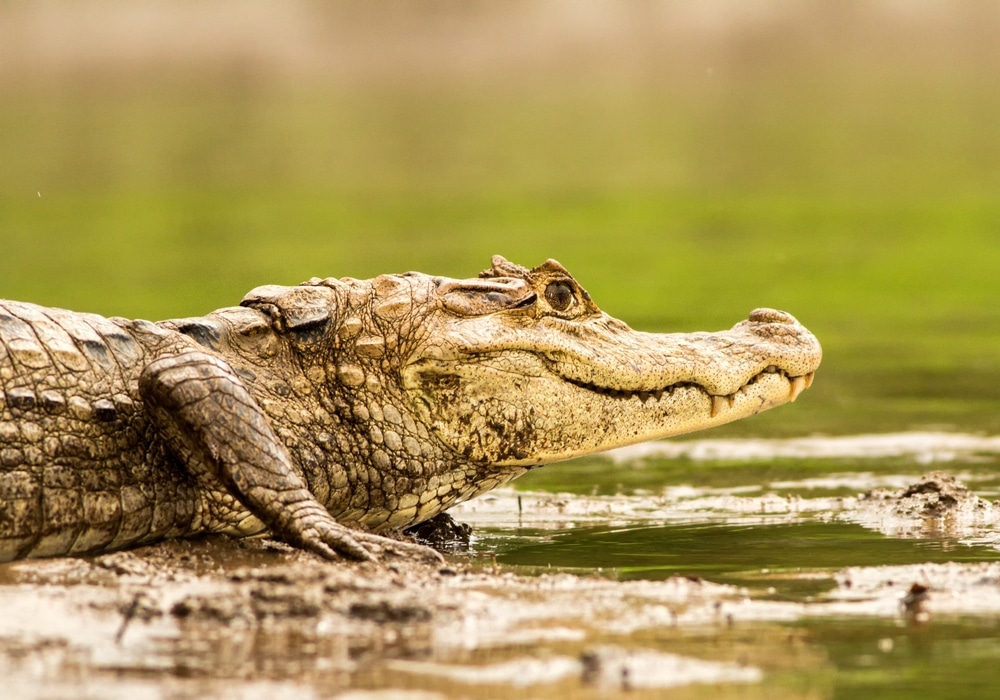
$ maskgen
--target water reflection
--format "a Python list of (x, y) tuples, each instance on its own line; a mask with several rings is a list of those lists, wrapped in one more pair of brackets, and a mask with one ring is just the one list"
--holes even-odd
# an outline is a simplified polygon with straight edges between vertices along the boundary
[[(889, 538), (859, 525), (810, 520), (772, 525), (677, 524), (628, 527), (581, 527), (559, 534), (542, 531), (524, 530), (517, 533), (525, 539), (483, 537), (482, 546), (495, 549), (498, 562), (521, 567), (600, 570), (623, 580), (640, 579), (660, 580), (679, 575), (743, 585), (756, 591), (769, 590), (792, 600), (804, 600), (824, 587), (815, 581), (825, 579), (831, 588), (833, 573), (847, 566), (901, 565), (931, 562), (1000, 560), (1000, 551), (992, 547), (963, 545), (950, 538), (923, 540)], [(544, 535), (546, 542), (534, 541)]]

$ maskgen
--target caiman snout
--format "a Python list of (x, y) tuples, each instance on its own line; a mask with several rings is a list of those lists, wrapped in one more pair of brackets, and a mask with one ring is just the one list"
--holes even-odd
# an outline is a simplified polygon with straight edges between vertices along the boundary
[(752, 311), (749, 315), (748, 320), (755, 323), (776, 323), (797, 324), (796, 320), (791, 314), (778, 310), (766, 308), (759, 308)]
[[(756, 366), (765, 363), (764, 371), (784, 375), (790, 384), (786, 401), (794, 401), (802, 391), (811, 385), (814, 373), (821, 362), (822, 350), (815, 336), (791, 315), (783, 311), (767, 308), (759, 308), (750, 312), (747, 320), (739, 323), (731, 331), (737, 339), (741, 333), (748, 333), (750, 342), (738, 356), (740, 362), (755, 354), (759, 359), (755, 362), (751, 362), (748, 368), (752, 376), (744, 381), (755, 382), (752, 373), (759, 371)], [(709, 391), (714, 395), (721, 395), (725, 391)]]

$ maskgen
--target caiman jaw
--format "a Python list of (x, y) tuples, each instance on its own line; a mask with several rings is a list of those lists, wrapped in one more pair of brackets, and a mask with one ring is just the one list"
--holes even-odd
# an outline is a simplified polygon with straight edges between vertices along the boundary
[(746, 388), (758, 381), (765, 374), (779, 374), (789, 382), (788, 402), (794, 402), (803, 391), (811, 386), (814, 378), (814, 372), (793, 377), (789, 377), (785, 372), (772, 365), (767, 368), (762, 372), (755, 376), (735, 393), (725, 396), (711, 395), (712, 401), (711, 417), (715, 419), (726, 407), (732, 408), (739, 394), (745, 392)]
[(404, 370), (404, 384), (415, 399), (416, 409), (450, 448), (472, 462), (523, 468), (721, 425), (795, 400), (811, 383), (822, 353), (816, 338), (787, 313), (760, 308), (730, 330), (715, 333), (659, 334), (636, 332), (604, 315), (576, 322), (544, 320), (534, 324), (504, 324), (503, 319), (458, 335), (464, 343), (452, 352), (418, 360)]
[(617, 389), (579, 381), (564, 376), (565, 381), (583, 389), (614, 399), (624, 400), (637, 399), (643, 404), (660, 401), (665, 395), (670, 396), (677, 388), (688, 387), (697, 388), (709, 396), (712, 402), (710, 417), (715, 418), (727, 408), (733, 407), (737, 397), (766, 374), (779, 374), (789, 382), (788, 402), (794, 402), (803, 391), (811, 386), (814, 376), (814, 372), (791, 377), (783, 370), (774, 365), (770, 365), (761, 372), (755, 375), (735, 392), (725, 395), (712, 394), (708, 390), (694, 382), (679, 382), (654, 390), (637, 390)]

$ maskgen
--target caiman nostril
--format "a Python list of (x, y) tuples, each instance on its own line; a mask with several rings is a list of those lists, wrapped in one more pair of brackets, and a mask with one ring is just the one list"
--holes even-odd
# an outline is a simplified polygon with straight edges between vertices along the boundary
[(773, 309), (765, 308), (760, 308), (752, 311), (749, 315), (748, 320), (752, 322), (761, 323), (780, 323), (793, 324), (797, 323), (794, 317), (785, 312)]

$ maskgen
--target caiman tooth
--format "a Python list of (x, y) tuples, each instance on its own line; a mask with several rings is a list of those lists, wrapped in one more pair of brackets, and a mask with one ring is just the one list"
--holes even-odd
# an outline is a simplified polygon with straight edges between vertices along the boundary
[(725, 396), (712, 395), (712, 404), (710, 416), (713, 418), (717, 416), (724, 408), (731, 405), (731, 401)]
[(804, 376), (805, 380), (805, 387), (806, 389), (810, 388), (813, 382), (814, 378), (814, 373), (810, 373)]
[(807, 379), (807, 376), (799, 376), (791, 379), (790, 380), (789, 402), (794, 402), (802, 391), (806, 389), (809, 385), (810, 379)]
[(657, 402), (661, 399), (664, 392), (661, 388), (660, 390), (656, 390), (652, 392), (652, 395)]
[(645, 404), (651, 396), (651, 392), (642, 391), (638, 391), (640, 392), (636, 392), (638, 397), (641, 401), (641, 402)]

